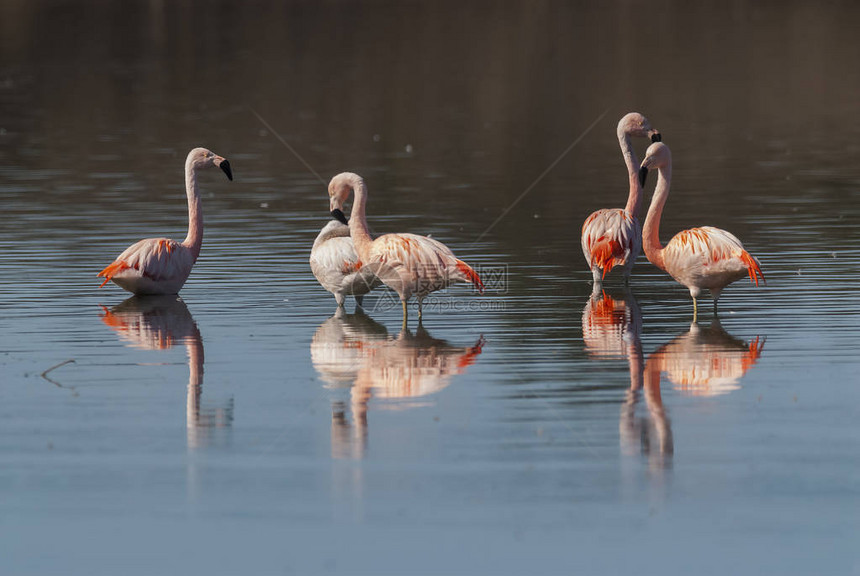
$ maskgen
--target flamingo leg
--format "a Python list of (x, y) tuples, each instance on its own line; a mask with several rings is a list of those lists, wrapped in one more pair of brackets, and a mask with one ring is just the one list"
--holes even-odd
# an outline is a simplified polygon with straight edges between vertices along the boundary
[(721, 290), (712, 290), (712, 292), (714, 303), (714, 313), (715, 317), (717, 316), (718, 306), (718, 301), (721, 294)]
[(693, 298), (694, 310), (694, 314), (693, 321), (694, 323), (697, 322), (697, 300), (694, 296)]
[(423, 308), (422, 310), (423, 303), (423, 299), (419, 298), (418, 301), (418, 316), (419, 322), (421, 321), (423, 313)]

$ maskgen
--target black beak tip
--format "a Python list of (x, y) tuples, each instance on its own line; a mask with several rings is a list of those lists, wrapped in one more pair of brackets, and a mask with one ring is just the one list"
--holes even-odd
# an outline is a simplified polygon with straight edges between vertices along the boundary
[(335, 209), (331, 211), (331, 216), (343, 224), (348, 225), (348, 221), (343, 212), (339, 209)]
[(220, 163), (220, 167), (225, 173), (230, 181), (232, 181), (233, 177), (230, 165), (228, 161), (226, 160), (225, 160)]
[(639, 180), (640, 186), (644, 187), (648, 173), (648, 168), (646, 167), (641, 167), (639, 171)]
[(655, 133), (651, 135), (651, 142), (653, 143), (662, 142), (662, 137), (660, 133), (659, 132), (655, 132)]

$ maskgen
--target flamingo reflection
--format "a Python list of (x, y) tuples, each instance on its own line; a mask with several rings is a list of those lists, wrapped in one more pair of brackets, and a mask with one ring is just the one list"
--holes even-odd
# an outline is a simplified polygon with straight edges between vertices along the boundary
[(199, 329), (185, 303), (176, 294), (155, 296), (134, 296), (110, 309), (103, 306), (102, 321), (117, 333), (122, 341), (131, 347), (149, 350), (166, 350), (177, 344), (184, 344), (188, 355), (189, 375), (186, 404), (187, 443), (190, 448), (196, 448), (208, 441), (215, 429), (230, 427), (233, 417), (233, 401), (231, 397), (223, 406), (205, 408), (201, 406), (203, 378), (204, 349)]
[[(620, 413), (619, 434), (622, 451), (629, 456), (640, 452), (648, 458), (652, 468), (661, 469), (670, 463), (674, 450), (671, 423), (663, 406), (659, 378), (650, 378), (645, 371), (641, 341), (642, 315), (638, 303), (628, 289), (623, 299), (612, 298), (596, 286), (583, 311), (582, 326), (585, 348), (590, 357), (597, 359), (627, 359), (631, 382)], [(647, 417), (637, 416), (637, 408), (643, 395), (643, 390), (648, 411)]]
[(702, 396), (715, 396), (725, 394), (740, 388), (740, 380), (761, 356), (766, 339), (758, 336), (753, 341), (748, 343), (732, 336), (723, 329), (716, 317), (709, 327), (703, 328), (693, 321), (688, 331), (657, 350), (649, 357), (645, 373), (652, 373), (654, 378), (659, 379), (661, 372), (665, 372), (668, 379), (676, 390), (683, 394)]
[(420, 322), (414, 334), (404, 327), (396, 337), (389, 335), (385, 327), (377, 323), (359, 309), (353, 314), (347, 314), (340, 308), (335, 314), (320, 325), (311, 341), (311, 360), (322, 380), (331, 388), (350, 388), (349, 410), (353, 421), (350, 425), (345, 402), (334, 402), (332, 408), (332, 457), (337, 458), (362, 458), (366, 450), (367, 440), (367, 417), (368, 403), (372, 397), (388, 401), (386, 407), (406, 408), (429, 404), (425, 398), (447, 387), (454, 376), (463, 373), (467, 367), (474, 363), (484, 344), (482, 335), (472, 347), (455, 347), (444, 340), (433, 338)]

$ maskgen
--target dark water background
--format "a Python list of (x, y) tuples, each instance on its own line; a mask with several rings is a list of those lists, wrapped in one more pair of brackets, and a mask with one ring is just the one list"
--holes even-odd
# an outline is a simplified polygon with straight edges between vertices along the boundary
[[(852, 2), (815, 3), (557, 2), (71, 2), (0, 1), (0, 563), (4, 574), (303, 573), (421, 573), (858, 574), (860, 300), (860, 99), (860, 9)], [(648, 115), (674, 153), (674, 180), (662, 225), (664, 241), (681, 228), (707, 224), (729, 229), (761, 260), (768, 287), (739, 282), (724, 291), (719, 322), (707, 303), (696, 327), (687, 291), (641, 258), (628, 291), (616, 281), (595, 301), (578, 242), (581, 223), (596, 208), (624, 206), (626, 178), (614, 132), (617, 119), (632, 109)], [(326, 187), (279, 139), (291, 146), (324, 181), (343, 169), (361, 173), (370, 187), (369, 216), (376, 231), (432, 234), (472, 264), (501, 274), (486, 296), (456, 287), (433, 302), (423, 325), (400, 334), (400, 312), (383, 297), (368, 297), (368, 314), (334, 317), (334, 299), (315, 282), (306, 263), (313, 238), (327, 219)], [(151, 236), (184, 237), (187, 223), (181, 167), (188, 150), (201, 144), (229, 158), (237, 179), (230, 184), (217, 172), (200, 176), (206, 225), (203, 250), (180, 299), (131, 300), (116, 286), (99, 287), (95, 275), (132, 241)], [(594, 128), (535, 183), (594, 122)]]

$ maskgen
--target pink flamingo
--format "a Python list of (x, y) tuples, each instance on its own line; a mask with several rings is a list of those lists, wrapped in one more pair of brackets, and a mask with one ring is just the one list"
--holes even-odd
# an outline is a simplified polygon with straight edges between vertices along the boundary
[(601, 209), (594, 212), (586, 219), (582, 227), (581, 242), (583, 253), (592, 271), (594, 284), (599, 284), (614, 267), (621, 267), (625, 282), (629, 281), (629, 276), (635, 261), (641, 251), (641, 229), (638, 216), (641, 203), (642, 187), (638, 178), (639, 163), (631, 142), (631, 136), (649, 137), (653, 143), (661, 141), (661, 135), (642, 114), (633, 112), (624, 116), (617, 125), (617, 135), (629, 176), (629, 193), (627, 203), (624, 209)]
[(97, 275), (106, 278), (100, 287), (112, 281), (122, 288), (137, 295), (176, 294), (185, 283), (198, 256), (202, 245), (203, 229), (201, 202), (197, 184), (197, 170), (213, 166), (220, 167), (226, 174), (229, 180), (233, 179), (231, 169), (227, 160), (204, 148), (194, 148), (188, 155), (185, 165), (185, 176), (189, 215), (189, 227), (186, 239), (181, 243), (165, 238), (151, 238), (142, 240), (132, 245), (119, 255), (116, 260)]
[(345, 172), (334, 176), (329, 185), (330, 205), (333, 216), (345, 224), (347, 220), (341, 210), (350, 193), (355, 195), (351, 217), (348, 223), (352, 239), (360, 261), (382, 281), (399, 295), (402, 305), (404, 325), (407, 318), (407, 301), (413, 294), (417, 297), (419, 309), (418, 318), (422, 318), (422, 302), (428, 294), (446, 287), (456, 281), (474, 284), (479, 292), (483, 292), (483, 284), (478, 274), (466, 263), (456, 258), (452, 251), (442, 243), (428, 237), (405, 233), (383, 235), (375, 239), (371, 237), (365, 215), (365, 209), (368, 191), (364, 181), (358, 174)]
[(709, 289), (713, 297), (715, 314), (721, 291), (729, 284), (747, 275), (758, 286), (759, 276), (764, 283), (764, 277), (758, 261), (746, 251), (738, 238), (724, 230), (708, 226), (693, 228), (678, 232), (664, 248), (659, 241), (659, 228), (662, 211), (668, 196), (671, 179), (671, 152), (666, 144), (654, 143), (648, 149), (641, 165), (639, 177), (643, 187), (649, 169), (658, 168), (658, 181), (646, 218), (643, 231), (643, 243), (646, 256), (650, 262), (668, 273), (677, 281), (688, 288), (693, 299), (695, 323), (697, 314), (697, 299), (703, 289)]
[(332, 220), (320, 231), (313, 245), (310, 257), (310, 264), (313, 274), (321, 285), (335, 296), (338, 307), (343, 307), (346, 295), (353, 295), (358, 306), (362, 305), (363, 296), (382, 283), (367, 266), (363, 266), (355, 250), (349, 227), (340, 221)]

